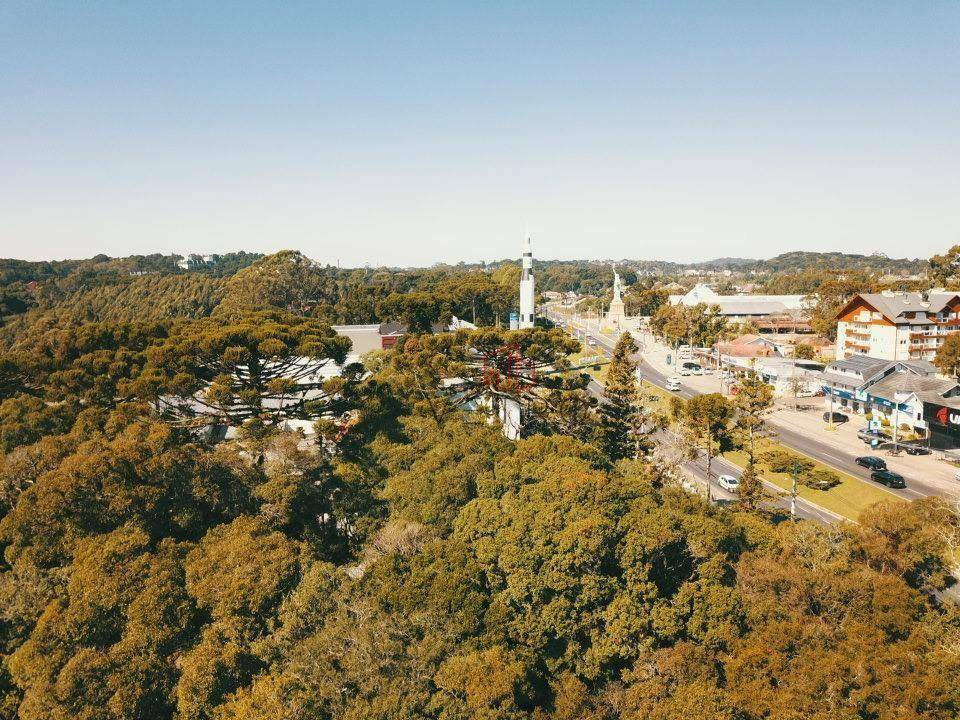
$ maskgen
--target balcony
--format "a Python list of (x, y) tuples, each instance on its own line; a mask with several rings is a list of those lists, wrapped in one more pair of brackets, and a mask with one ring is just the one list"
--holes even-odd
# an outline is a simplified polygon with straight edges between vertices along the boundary
[(865, 351), (869, 351), (870, 347), (869, 343), (860, 341), (852, 340), (849, 339), (845, 341), (845, 347)]

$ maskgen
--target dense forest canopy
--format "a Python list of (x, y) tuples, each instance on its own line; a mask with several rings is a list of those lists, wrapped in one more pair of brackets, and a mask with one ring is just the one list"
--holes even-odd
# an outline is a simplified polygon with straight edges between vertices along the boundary
[[(646, 414), (636, 385), (629, 334), (615, 353), (601, 401), (586, 396), (586, 377), (570, 359), (580, 347), (555, 328), (505, 331), (497, 325), (514, 306), (517, 267), (339, 270), (286, 251), (260, 259), (245, 257), (224, 273), (167, 268), (157, 255), (132, 276), (123, 260), (4, 265), (7, 291), (27, 293), (23, 308), (6, 305), (0, 371), (0, 718), (31, 720), (249, 720), (358, 718), (645, 719), (949, 720), (960, 711), (960, 609), (943, 595), (960, 552), (960, 518), (939, 499), (874, 505), (854, 525), (793, 522), (761, 501), (720, 508), (679, 486), (675, 459), (649, 452), (655, 430), (670, 420)], [(341, 363), (348, 348), (330, 324), (401, 319), (413, 330), (393, 349), (364, 357), (364, 366), (315, 385), (309, 397), (277, 412), (277, 399), (296, 396), (287, 373), (269, 374), (302, 358)], [(769, 399), (759, 386), (730, 406), (719, 395), (671, 409), (692, 443), (733, 444), (751, 454)], [(238, 427), (236, 439), (212, 444), (159, 399), (202, 399), (214, 419)], [(545, 264), (539, 277), (574, 291), (604, 278), (608, 265)], [(521, 403), (526, 418), (519, 441), (508, 441), (489, 412), (493, 400)], [(634, 275), (634, 303), (663, 307), (662, 280)], [(455, 315), (476, 321), (480, 330), (430, 334), (430, 321)], [(285, 427), (278, 415), (315, 420), (316, 442)], [(719, 331), (705, 316), (703, 334)]]

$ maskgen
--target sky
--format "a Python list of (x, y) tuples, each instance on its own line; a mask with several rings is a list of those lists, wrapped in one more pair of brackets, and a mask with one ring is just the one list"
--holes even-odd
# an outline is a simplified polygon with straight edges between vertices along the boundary
[(923, 257), (960, 243), (960, 2), (941, 2), (613, 2), (316, 2), (124, 2), (5, 0), (0, 4), (0, 256), (39, 259), (149, 253), (299, 250), (322, 262), (404, 266), (519, 256), (523, 233), (532, 232), (536, 257), (698, 261), (722, 256), (767, 257), (796, 249)]

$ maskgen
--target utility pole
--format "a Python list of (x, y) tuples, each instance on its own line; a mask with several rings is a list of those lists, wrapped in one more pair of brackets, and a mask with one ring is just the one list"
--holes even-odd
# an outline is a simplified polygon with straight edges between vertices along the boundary
[(708, 428), (706, 436), (706, 444), (707, 460), (706, 473), (708, 496), (708, 504), (712, 504), (713, 500), (712, 495), (711, 463), (712, 457), (711, 453), (712, 447), (712, 434)]
[(829, 399), (828, 430), (835, 430), (834, 424), (833, 397), (833, 386), (831, 385), (829, 389)]
[(898, 456), (899, 452), (898, 442), (899, 444), (899, 404), (896, 399), (895, 392), (894, 395), (894, 412), (893, 445), (893, 454)]
[(790, 512), (792, 520), (796, 520), (796, 506), (798, 478), (798, 464), (794, 461), (792, 476), (792, 486), (791, 495)]

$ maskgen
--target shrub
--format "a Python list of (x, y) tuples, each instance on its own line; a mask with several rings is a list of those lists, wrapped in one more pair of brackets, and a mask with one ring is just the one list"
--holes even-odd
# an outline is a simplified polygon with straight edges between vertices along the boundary
[(891, 424), (890, 419), (885, 416), (881, 416), (881, 425), (884, 427), (889, 427)]
[(785, 473), (792, 473), (795, 469), (801, 474), (808, 474), (815, 466), (813, 462), (807, 459), (783, 450), (772, 450), (767, 452), (762, 456), (762, 460), (766, 463), (769, 469), (774, 472)]
[(817, 468), (805, 474), (801, 481), (805, 485), (812, 488), (822, 490), (827, 490), (841, 483), (841, 477), (834, 471), (824, 468)]
[(870, 412), (866, 412), (864, 415), (865, 420), (868, 422), (872, 420), (873, 419), (873, 415), (872, 411)]
[(902, 432), (907, 433), (911, 433), (913, 428), (910, 424), (906, 423), (901, 423), (899, 427)]

